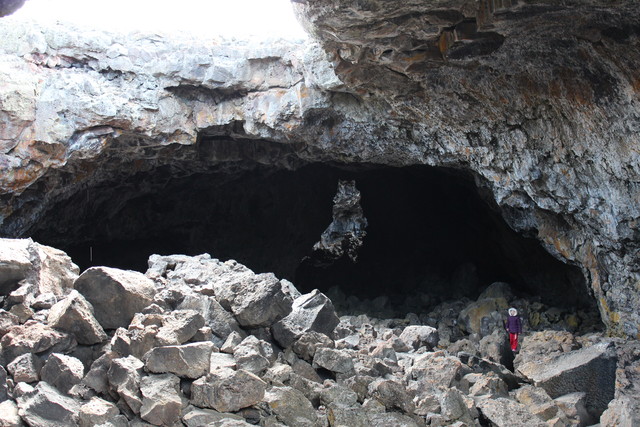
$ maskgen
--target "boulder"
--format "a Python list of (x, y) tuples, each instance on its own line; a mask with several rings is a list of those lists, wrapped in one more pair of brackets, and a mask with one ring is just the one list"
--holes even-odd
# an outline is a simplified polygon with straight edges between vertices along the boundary
[(228, 368), (224, 368), (212, 372), (212, 373), (195, 381), (192, 385), (191, 390), (191, 401), (193, 405), (206, 408), (213, 408), (220, 412), (234, 412), (239, 410), (256, 404), (263, 399), (266, 388), (266, 383), (254, 374), (244, 370), (239, 370), (235, 371)]
[(237, 365), (236, 361), (233, 355), (212, 351), (210, 358), (210, 372), (220, 368), (231, 368), (236, 369)]
[(84, 367), (81, 361), (74, 357), (53, 353), (47, 359), (40, 372), (41, 380), (45, 381), (59, 390), (64, 393), (68, 393), (71, 388), (82, 381), (84, 374)]
[(34, 387), (27, 386), (20, 390), (20, 394), (17, 398), (17, 403), (19, 410), (19, 414), (26, 423), (32, 427), (66, 427), (78, 425), (78, 415), (80, 408), (80, 404), (75, 400), (60, 393), (57, 389), (42, 380)]
[(522, 380), (507, 368), (501, 364), (490, 361), (465, 352), (460, 352), (457, 356), (462, 362), (471, 368), (473, 372), (482, 373), (487, 373), (492, 372), (498, 375), (507, 385), (511, 389), (516, 388)]
[(452, 388), (445, 391), (440, 397), (441, 414), (448, 424), (452, 424), (457, 421), (465, 424), (462, 425), (475, 425), (474, 419), (477, 415), (473, 401), (460, 392), (457, 388)]
[[(554, 399), (555, 402), (558, 406), (571, 421), (575, 422), (581, 426), (590, 425), (595, 423), (593, 417), (588, 414), (585, 404), (586, 398), (586, 393), (582, 392), (576, 392), (564, 395)], [(602, 417), (606, 417), (604, 413), (601, 417), (601, 423), (603, 426), (608, 424), (602, 422)], [(616, 409), (615, 413), (619, 414), (623, 412)], [(608, 404), (610, 408), (615, 399)], [(623, 425), (623, 423), (612, 424), (615, 425)], [(640, 425), (640, 418), (637, 423)]]
[(103, 329), (96, 319), (93, 314), (93, 308), (89, 302), (77, 291), (73, 290), (69, 295), (51, 307), (48, 317), (48, 324), (53, 327), (67, 332), (72, 334), (80, 344), (89, 345), (100, 343), (106, 340), (107, 336)]
[(236, 361), (238, 368), (257, 374), (264, 372), (270, 365), (275, 360), (273, 350), (270, 344), (257, 338), (251, 334), (241, 342), (234, 350), (233, 356)]
[(347, 374), (354, 371), (354, 363), (351, 354), (344, 350), (339, 350), (328, 348), (318, 348), (313, 359), (313, 368), (323, 368), (335, 373)]
[(499, 397), (508, 397), (508, 388), (505, 382), (497, 375), (493, 372), (489, 372), (486, 374), (479, 377), (471, 387), (468, 394), (471, 396), (481, 396), (494, 398)]
[(212, 342), (198, 342), (183, 345), (175, 346), (156, 347), (149, 351), (144, 357), (145, 367), (149, 372), (158, 373), (172, 373), (180, 377), (192, 378), (195, 379), (205, 375), (209, 372), (211, 354), (215, 347)]
[(603, 427), (635, 427), (640, 425), (640, 404), (636, 399), (632, 399), (627, 396), (622, 396), (613, 400), (609, 403), (608, 407), (603, 413), (600, 418), (600, 425)]
[(368, 388), (370, 396), (375, 398), (381, 402), (389, 412), (399, 410), (407, 414), (412, 414), (415, 410), (415, 405), (413, 401), (413, 396), (408, 393), (405, 386), (397, 381), (384, 379), (378, 379), (369, 384)]
[(12, 239), (0, 238), (0, 295), (7, 295), (17, 287), (19, 282), (26, 277), (32, 266), (30, 255), (28, 250), (32, 241), (29, 239)]
[(213, 341), (216, 346), (221, 347), (230, 334), (235, 333), (243, 337), (244, 334), (234, 316), (223, 308), (214, 297), (199, 295), (186, 295), (176, 308), (179, 310), (196, 310), (203, 316), (206, 326), (210, 327), (214, 336)]
[(300, 357), (308, 362), (312, 361), (318, 348), (334, 348), (335, 346), (334, 341), (326, 335), (322, 333), (314, 331), (309, 331), (301, 335), (293, 345), (293, 351)]
[(585, 348), (545, 359), (521, 363), (517, 369), (519, 373), (532, 382), (535, 386), (543, 388), (553, 399), (569, 393), (586, 392), (586, 407), (588, 412), (597, 419), (607, 407), (608, 403), (614, 398), (617, 357), (614, 347), (609, 343), (600, 343)]
[(393, 412), (395, 413), (373, 413), (369, 414), (368, 419), (368, 426), (378, 426), (401, 427), (419, 427), (423, 424), (418, 422), (409, 416)]
[(331, 382), (327, 387), (327, 383), (320, 393), (320, 402), (326, 406), (333, 405), (347, 407), (354, 406), (358, 401), (358, 394), (353, 390), (347, 386)]
[(0, 402), (1, 402), (7, 399), (9, 395), (8, 393), (7, 378), (7, 372), (1, 364), (0, 367)]
[(287, 426), (314, 427), (317, 425), (318, 419), (313, 406), (309, 400), (299, 391), (291, 387), (279, 387), (273, 386), (265, 394), (263, 399), (271, 411), (281, 423)]
[(225, 420), (235, 420), (244, 422), (244, 418), (236, 414), (224, 413), (209, 409), (204, 409), (193, 406), (189, 406), (183, 411), (184, 413), (182, 419), (183, 423), (188, 427), (193, 427), (210, 426), (212, 423), (221, 422)]
[(26, 353), (15, 358), (12, 362), (7, 365), (7, 370), (12, 376), (15, 383), (21, 382), (30, 383), (40, 381), (40, 373), (43, 363), (41, 359), (32, 353)]
[(175, 310), (170, 313), (162, 315), (162, 325), (159, 329), (156, 335), (156, 344), (160, 346), (175, 345), (179, 345), (184, 343), (191, 339), (205, 323), (204, 319), (201, 314), (193, 310)]
[(140, 312), (147, 306), (152, 303), (155, 292), (155, 286), (153, 282), (141, 273), (106, 267), (91, 267), (80, 275), (73, 285), (93, 306), (96, 319), (104, 329), (115, 329), (119, 327), (127, 327), (136, 313)]
[(19, 410), (17, 405), (14, 401), (10, 400), (6, 400), (4, 401), (0, 401), (0, 427), (21, 427), (25, 426), (19, 414)]
[(330, 426), (368, 427), (371, 427), (375, 425), (385, 426), (388, 424), (371, 424), (366, 410), (359, 405), (347, 407), (339, 405), (332, 404), (327, 407), (327, 416)]
[(545, 421), (547, 421), (560, 416), (564, 418), (564, 415), (556, 403), (543, 389), (529, 385), (524, 385), (514, 392), (516, 400), (526, 406), (530, 412)]
[(509, 340), (509, 335), (503, 330), (494, 330), (493, 333), (484, 336), (479, 343), (479, 352), (483, 358), (504, 365), (506, 365), (513, 361), (513, 353), (511, 350)]
[(90, 367), (82, 382), (82, 385), (92, 389), (98, 393), (106, 393), (109, 391), (110, 385), (108, 377), (108, 372), (111, 366), (111, 361), (119, 357), (119, 355), (112, 351), (107, 351), (93, 362)]
[(80, 411), (78, 415), (79, 421), (79, 427), (92, 427), (96, 426), (115, 427), (127, 427), (129, 424), (126, 417), (120, 414), (120, 412), (116, 406), (112, 403), (104, 400), (98, 397), (92, 397), (89, 401), (85, 403), (80, 407)]
[(112, 360), (107, 375), (108, 380), (111, 387), (124, 401), (134, 413), (139, 414), (142, 401), (139, 388), (143, 373), (144, 363), (131, 355), (125, 358), (120, 358)]
[(254, 275), (246, 274), (237, 276), (234, 280), (214, 282), (214, 288), (216, 297), (222, 306), (230, 310), (235, 316), (238, 322), (242, 327), (249, 328), (267, 327), (286, 316), (291, 312), (293, 300), (290, 294), (272, 273)]
[(272, 325), (272, 332), (275, 339), (283, 348), (291, 346), (303, 333), (312, 331), (330, 335), (333, 331), (340, 321), (336, 313), (332, 302), (323, 294), (316, 289), (310, 293), (302, 295), (294, 300), (291, 312), (285, 317)]
[(460, 325), (465, 329), (467, 333), (471, 334), (476, 333), (480, 335), (482, 323), (482, 318), (490, 316), (494, 312), (506, 312), (509, 306), (505, 298), (483, 298), (470, 304), (460, 312), (458, 320)]
[(45, 352), (69, 353), (77, 344), (73, 336), (64, 332), (56, 330), (51, 327), (35, 321), (29, 321), (22, 325), (14, 327), (0, 339), (1, 352), (2, 357), (7, 364), (18, 356), (28, 352), (38, 354)]
[(144, 420), (152, 424), (162, 426), (168, 426), (173, 425), (179, 421), (181, 413), (182, 403), (180, 388), (180, 380), (177, 376), (170, 374), (163, 374), (161, 375), (150, 375), (142, 378), (140, 384), (140, 389), (142, 396), (142, 405), (140, 409), (140, 417)]
[(435, 352), (433, 353), (426, 353), (416, 357), (411, 367), (407, 371), (407, 378), (420, 381), (427, 389), (442, 388), (449, 388), (457, 385), (459, 381), (465, 374), (470, 372), (470, 368), (463, 364), (458, 358), (447, 355), (443, 352)]
[(19, 324), (19, 318), (15, 315), (3, 309), (0, 309), (0, 338), (6, 334), (11, 328)]
[(34, 254), (33, 263), (37, 267), (33, 279), (37, 286), (37, 295), (51, 293), (58, 297), (66, 295), (73, 287), (73, 285), (79, 274), (79, 270), (78, 266), (74, 264), (69, 256), (61, 250), (40, 244), (33, 243), (31, 252)]
[(234, 331), (229, 334), (222, 345), (220, 349), (221, 351), (226, 353), (233, 354), (235, 347), (241, 343), (243, 339), (243, 335), (239, 333)]
[(475, 404), (482, 414), (493, 426), (500, 427), (524, 426), (531, 427), (548, 427), (546, 423), (536, 416), (530, 413), (525, 405), (503, 397), (493, 399), (478, 399)]
[(436, 347), (439, 341), (439, 337), (437, 329), (429, 326), (414, 325), (410, 325), (403, 330), (399, 337), (409, 348), (417, 349), (425, 345), (430, 350)]

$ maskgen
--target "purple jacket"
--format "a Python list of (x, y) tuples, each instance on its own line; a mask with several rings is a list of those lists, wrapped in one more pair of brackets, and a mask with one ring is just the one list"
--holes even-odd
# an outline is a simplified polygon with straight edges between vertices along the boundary
[(516, 316), (508, 316), (508, 318), (505, 325), (506, 330), (511, 333), (521, 333), (522, 331), (522, 326), (520, 317)]

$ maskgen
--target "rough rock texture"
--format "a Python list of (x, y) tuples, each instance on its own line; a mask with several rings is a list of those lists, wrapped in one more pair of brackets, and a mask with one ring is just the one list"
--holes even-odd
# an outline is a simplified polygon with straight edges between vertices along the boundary
[(64, 299), (51, 307), (48, 317), (48, 324), (55, 328), (61, 329), (74, 335), (78, 343), (86, 345), (96, 344), (106, 340), (107, 336), (103, 329), (96, 319), (93, 314), (93, 307), (81, 294), (74, 290)]
[[(131, 175), (155, 171), (163, 166), (187, 174), (240, 160), (292, 168), (305, 162), (336, 161), (343, 164), (436, 165), (469, 170), (494, 199), (506, 220), (516, 229), (536, 237), (558, 258), (581, 266), (605, 323), (614, 333), (637, 337), (640, 330), (637, 260), (639, 256), (638, 233), (638, 129), (640, 125), (637, 76), (639, 4), (632, 1), (490, 1), (468, 2), (320, 0), (293, 4), (319, 43), (277, 44), (256, 47), (243, 43), (176, 41), (138, 36), (129, 43), (119, 36), (56, 27), (42, 28), (12, 22), (13, 17), (3, 18), (0, 70), (3, 131), (0, 137), (0, 163), (6, 171), (0, 179), (2, 234), (28, 236), (55, 202), (62, 202), (86, 188), (105, 189), (103, 202), (120, 190), (107, 184)], [(61, 229), (82, 227), (69, 221)], [(122, 200), (136, 195), (121, 192)], [(323, 53), (327, 52), (335, 73)]]
[(77, 419), (80, 406), (75, 400), (65, 396), (53, 387), (45, 382), (39, 382), (35, 388), (29, 386), (17, 399), (19, 410), (19, 414), (26, 422), (29, 426), (40, 427), (60, 427), (77, 425)]

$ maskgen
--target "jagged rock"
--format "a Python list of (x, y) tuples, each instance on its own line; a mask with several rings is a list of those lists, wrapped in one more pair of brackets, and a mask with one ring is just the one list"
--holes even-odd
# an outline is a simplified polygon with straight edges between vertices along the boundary
[(465, 424), (463, 425), (473, 425), (478, 413), (471, 412), (476, 410), (472, 400), (468, 399), (462, 392), (455, 388), (451, 388), (441, 395), (440, 402), (442, 416), (447, 420), (447, 422), (452, 424), (457, 421)]
[(226, 353), (233, 354), (235, 347), (242, 342), (243, 338), (240, 334), (236, 332), (231, 332), (228, 336), (224, 342), (220, 349), (221, 351)]
[(13, 305), (9, 311), (12, 314), (18, 318), (19, 323), (24, 323), (31, 318), (35, 314), (34, 311), (23, 302), (18, 304)]
[(495, 399), (480, 399), (476, 401), (476, 405), (486, 419), (497, 427), (510, 427), (516, 425), (523, 425), (535, 427), (546, 427), (547, 425), (538, 417), (530, 413), (525, 405), (503, 397)]
[(211, 342), (198, 342), (177, 346), (170, 346), (158, 347), (151, 350), (144, 356), (145, 367), (149, 372), (158, 373), (172, 373), (180, 377), (192, 378), (195, 379), (203, 376), (208, 373), (211, 362), (211, 355), (216, 346)]
[(110, 387), (108, 376), (108, 372), (111, 366), (111, 361), (119, 357), (119, 355), (112, 351), (107, 351), (93, 362), (90, 367), (82, 382), (83, 385), (92, 389), (99, 393), (107, 393)]
[(147, 306), (152, 303), (155, 290), (153, 282), (142, 274), (137, 272), (121, 270), (107, 267), (91, 267), (80, 275), (73, 285), (93, 306), (95, 317), (104, 329), (115, 329), (119, 327), (127, 327), (135, 315)]
[(79, 427), (92, 427), (96, 426), (115, 427), (127, 427), (129, 424), (125, 416), (120, 414), (120, 412), (116, 406), (112, 403), (104, 400), (98, 397), (92, 397), (89, 401), (85, 403), (80, 407), (80, 411), (78, 415), (79, 421)]
[(58, 302), (58, 297), (54, 293), (50, 292), (46, 292), (36, 296), (31, 304), (31, 307), (36, 310), (45, 310), (49, 309), (53, 306)]
[(18, 325), (19, 321), (18, 317), (11, 313), (6, 311), (7, 310), (0, 309), (0, 339), (4, 335), (14, 326)]
[(481, 376), (473, 385), (469, 390), (469, 396), (484, 396), (493, 398), (500, 397), (508, 397), (508, 388), (506, 384), (499, 376), (492, 372), (488, 372), (487, 374)]
[(318, 375), (317, 371), (313, 368), (311, 364), (303, 360), (296, 358), (291, 365), (293, 372), (301, 377), (313, 382), (322, 383), (322, 378)]
[(335, 373), (346, 374), (350, 373), (354, 371), (354, 363), (351, 355), (344, 350), (339, 350), (328, 348), (318, 348), (313, 359), (313, 367), (316, 368), (320, 367), (326, 369)]
[(0, 294), (5, 295), (12, 291), (17, 285), (20, 280), (24, 279), (32, 266), (28, 249), (28, 247), (31, 241), (26, 239), (8, 239), (2, 238), (0, 241)]
[(65, 298), (52, 306), (48, 316), (48, 324), (53, 327), (63, 330), (72, 334), (80, 344), (90, 345), (99, 343), (107, 339), (107, 335), (96, 319), (93, 314), (93, 308), (89, 302), (78, 292), (74, 290)]
[(74, 357), (53, 353), (47, 359), (40, 372), (41, 380), (45, 381), (59, 390), (64, 393), (68, 393), (71, 388), (82, 381), (84, 374), (84, 367), (81, 361)]
[[(581, 426), (593, 424), (593, 418), (588, 413), (585, 405), (586, 397), (586, 393), (582, 392), (577, 392), (564, 395), (554, 399), (555, 402), (562, 411), (570, 420), (575, 422)], [(611, 407), (612, 400), (609, 404)], [(622, 425), (621, 423), (614, 425)], [(617, 411), (618, 414), (622, 412)]]
[(17, 405), (14, 401), (10, 400), (0, 401), (0, 427), (23, 427), (24, 425), (23, 421), (19, 414)]
[(131, 355), (125, 358), (120, 358), (112, 360), (107, 374), (108, 380), (110, 385), (118, 394), (135, 414), (139, 414), (142, 403), (142, 399), (140, 393), (140, 384), (143, 374), (144, 363)]
[(7, 371), (0, 364), (0, 403), (8, 398), (7, 376)]
[(191, 392), (191, 403), (196, 406), (207, 408), (212, 408), (220, 412), (234, 412), (246, 407), (256, 404), (263, 399), (266, 388), (266, 383), (258, 377), (251, 373), (244, 370), (235, 370), (224, 368), (212, 372), (212, 373), (195, 381), (192, 385)]
[(0, 339), (1, 354), (6, 363), (10, 363), (18, 356), (27, 352), (37, 354), (45, 352), (53, 352), (66, 353), (71, 351), (76, 345), (76, 341), (71, 335), (34, 321), (29, 321), (23, 325), (13, 327)]
[(367, 427), (371, 426), (367, 413), (360, 405), (356, 405), (349, 407), (345, 407), (338, 405), (332, 405), (327, 406), (327, 417), (330, 425), (333, 426)]
[(566, 331), (540, 331), (525, 335), (521, 341), (519, 352), (514, 361), (516, 367), (521, 363), (528, 360), (534, 360), (562, 354), (580, 348), (573, 334)]
[(317, 416), (313, 406), (309, 400), (299, 391), (290, 387), (274, 387), (269, 388), (265, 394), (263, 399), (277, 419), (285, 425), (296, 426), (306, 426), (313, 427), (317, 425)]
[(494, 332), (483, 337), (480, 341), (478, 347), (479, 353), (483, 358), (506, 366), (513, 358), (512, 352), (510, 347), (508, 334), (503, 330), (495, 330)]
[(245, 370), (255, 374), (259, 374), (266, 370), (274, 360), (274, 353), (270, 344), (251, 335), (250, 335), (235, 347), (233, 355), (239, 369)]
[(161, 375), (150, 375), (142, 378), (140, 384), (140, 389), (142, 396), (142, 405), (140, 409), (140, 414), (141, 418), (155, 425), (172, 425), (180, 420), (182, 401), (180, 391), (180, 380), (177, 376), (170, 374), (163, 374)]
[(293, 345), (292, 348), (295, 353), (303, 359), (309, 362), (312, 361), (318, 348), (334, 348), (335, 346), (334, 341), (326, 335), (315, 331), (305, 332)]
[(232, 355), (224, 353), (220, 353), (213, 351), (210, 358), (210, 370), (213, 371), (220, 368), (236, 368), (237, 366), (236, 360)]
[(417, 421), (406, 415), (401, 414), (397, 413), (373, 413), (369, 415), (368, 420), (371, 426), (383, 426), (406, 427), (419, 427), (420, 425)]
[(184, 410), (184, 414), (182, 418), (183, 423), (188, 427), (193, 427), (208, 426), (216, 422), (220, 422), (224, 420), (234, 420), (244, 422), (244, 418), (238, 415), (229, 413), (223, 413), (209, 409), (204, 409), (193, 406), (189, 406)]
[(15, 383), (21, 382), (32, 383), (40, 380), (40, 373), (43, 363), (41, 359), (32, 353), (26, 353), (15, 358), (12, 362), (7, 365), (7, 370), (12, 376)]
[(626, 396), (622, 396), (611, 401), (606, 409), (600, 417), (600, 424), (604, 427), (632, 427), (640, 425), (640, 412), (638, 412), (638, 402)]
[(291, 311), (293, 301), (288, 291), (285, 292), (283, 285), (273, 274), (243, 275), (228, 283), (214, 283), (216, 297), (222, 306), (229, 309), (235, 316), (239, 324), (246, 328), (255, 328), (271, 326), (275, 322), (288, 315)]
[(397, 381), (382, 379), (377, 379), (368, 385), (369, 395), (379, 400), (389, 412), (396, 410), (399, 410), (407, 414), (413, 414), (415, 410), (415, 406), (412, 400), (413, 396), (408, 393), (405, 386)]
[(483, 318), (491, 316), (494, 312), (505, 312), (509, 307), (508, 302), (503, 298), (484, 298), (471, 303), (460, 312), (459, 317), (459, 322), (469, 334), (476, 333), (481, 333), (482, 323)]
[(293, 301), (292, 310), (288, 315), (272, 325), (272, 332), (275, 339), (283, 348), (289, 347), (299, 338), (305, 333), (313, 331), (329, 335), (331, 334), (340, 321), (336, 313), (332, 302), (323, 294), (316, 289), (310, 293), (300, 296)]
[(243, 336), (243, 332), (239, 326), (238, 323), (231, 313), (227, 312), (213, 297), (202, 296), (186, 295), (182, 301), (176, 308), (180, 310), (195, 310), (199, 312), (205, 320), (205, 324), (210, 327), (215, 337), (214, 342), (217, 346), (222, 346), (226, 339), (233, 333)]
[(430, 350), (436, 347), (439, 341), (438, 331), (434, 328), (429, 326), (424, 326), (412, 325), (406, 327), (401, 333), (399, 338), (409, 347), (415, 349), (425, 346)]
[(62, 394), (48, 383), (41, 381), (34, 387), (26, 386), (17, 397), (17, 403), (19, 410), (19, 414), (22, 418), (29, 426), (38, 427), (66, 427), (78, 425), (78, 413), (80, 409), (79, 403), (73, 399)]
[(323, 388), (320, 394), (320, 401), (323, 405), (327, 406), (331, 405), (349, 407), (354, 406), (358, 401), (358, 394), (351, 389), (341, 384), (331, 383)]
[(204, 319), (201, 314), (193, 310), (177, 310), (162, 316), (162, 325), (155, 336), (157, 344), (162, 346), (171, 345), (179, 345), (184, 343), (191, 339), (204, 324)]
[(465, 352), (458, 353), (458, 358), (475, 372), (485, 373), (492, 372), (496, 374), (508, 385), (509, 389), (517, 388), (521, 380), (521, 379), (502, 365), (476, 356)]
[(544, 389), (553, 399), (572, 392), (586, 392), (586, 406), (589, 413), (595, 417), (599, 417), (614, 397), (615, 377), (617, 357), (614, 348), (608, 343), (602, 343), (549, 358), (522, 363), (517, 368), (518, 372), (533, 382), (536, 386)]
[[(530, 412), (545, 421), (548, 421), (559, 416), (564, 417), (560, 409), (554, 400), (542, 389), (528, 385), (524, 385), (524, 386), (514, 391), (516, 400), (526, 406)], [(569, 421), (565, 419), (565, 426)]]
[(464, 375), (470, 371), (458, 358), (446, 355), (442, 352), (435, 352), (433, 353), (426, 353), (417, 357), (414, 361), (412, 367), (406, 372), (409, 378), (423, 382), (430, 386), (427, 388), (434, 388), (443, 387), (448, 388), (454, 386)]

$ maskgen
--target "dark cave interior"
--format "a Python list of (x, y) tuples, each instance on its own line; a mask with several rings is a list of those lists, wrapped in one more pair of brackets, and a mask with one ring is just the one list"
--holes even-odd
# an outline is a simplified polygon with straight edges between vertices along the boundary
[[(516, 293), (524, 297), (537, 297), (553, 306), (584, 307), (594, 305), (579, 269), (556, 260), (534, 239), (523, 237), (509, 228), (499, 214), (482, 199), (472, 179), (457, 170), (422, 166), (399, 168), (364, 166), (357, 169), (315, 164), (291, 171), (255, 166), (241, 173), (200, 173), (173, 179), (169, 169), (158, 168), (155, 172), (135, 175), (124, 182), (106, 182), (78, 194), (52, 208), (33, 234), (34, 240), (64, 249), (82, 269), (96, 264), (145, 271), (148, 256), (154, 253), (195, 255), (206, 252), (221, 260), (235, 259), (257, 272), (274, 272), (278, 277), (290, 279), (303, 293), (317, 287), (324, 292), (336, 285), (346, 294), (366, 298), (422, 292), (443, 300), (464, 297), (475, 298), (486, 286), (496, 281), (509, 282)], [(369, 225), (357, 264), (343, 258), (327, 268), (316, 267), (308, 258), (314, 244), (331, 221), (332, 201), (339, 179), (354, 179), (362, 197), (361, 204)]]

